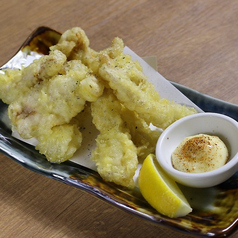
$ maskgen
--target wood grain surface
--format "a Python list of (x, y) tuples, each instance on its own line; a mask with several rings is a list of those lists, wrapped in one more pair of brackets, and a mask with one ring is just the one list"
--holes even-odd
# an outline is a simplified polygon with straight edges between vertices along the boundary
[[(238, 70), (238, 1), (210, 0), (185, 0), (181, 1), (171, 0), (113, 0), (109, 1), (97, 0), (67, 0), (43, 0), (39, 1), (25, 0), (18, 1), (8, 0), (1, 0), (0, 15), (0, 65), (4, 64), (17, 51), (21, 44), (32, 31), (39, 26), (48, 26), (62, 32), (74, 26), (80, 26), (85, 30), (91, 42), (91, 47), (97, 50), (107, 47), (115, 36), (121, 37), (127, 45), (140, 56), (156, 56), (158, 60), (158, 71), (166, 78), (202, 92), (238, 105), (238, 82), (237, 78)], [(28, 170), (1, 154), (0, 159), (0, 237), (106, 237), (150, 237), (187, 238), (189, 235), (154, 225), (110, 205), (80, 190), (53, 180)], [(238, 237), (238, 231), (230, 237)]]

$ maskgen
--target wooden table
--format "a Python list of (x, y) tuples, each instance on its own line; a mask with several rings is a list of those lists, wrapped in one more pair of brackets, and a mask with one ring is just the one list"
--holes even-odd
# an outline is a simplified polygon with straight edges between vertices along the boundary
[[(166, 78), (218, 98), (238, 104), (238, 66), (238, 1), (210, 0), (199, 0), (195, 1), (187, 0), (180, 1), (172, 0), (165, 1), (159, 0), (131, 0), (114, 1), (70, 0), (66, 1), (46, 0), (37, 1), (27, 0), (16, 1), (2, 0), (0, 10), (0, 65), (6, 62), (16, 51), (29, 34), (38, 26), (48, 26), (62, 32), (74, 26), (80, 26), (85, 30), (91, 42), (92, 48), (99, 50), (108, 46), (115, 36), (120, 36), (129, 47), (142, 57), (147, 56), (157, 56), (158, 62), (158, 71)], [(3, 155), (0, 155), (0, 237), (139, 237), (160, 237), (177, 238), (190, 236), (150, 224), (143, 220), (118, 209), (82, 191), (30, 171), (22, 167)], [(237, 232), (230, 237), (237, 237)]]

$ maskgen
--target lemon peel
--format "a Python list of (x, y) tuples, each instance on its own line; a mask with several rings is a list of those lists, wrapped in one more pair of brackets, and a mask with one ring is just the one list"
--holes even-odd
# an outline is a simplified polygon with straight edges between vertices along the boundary
[(192, 211), (192, 209), (189, 204), (187, 200), (178, 186), (175, 181), (166, 174), (155, 159), (155, 155), (151, 154), (146, 157), (143, 163), (139, 174), (138, 181), (140, 190), (143, 196), (148, 203), (160, 213), (171, 218), (182, 217), (186, 215)]

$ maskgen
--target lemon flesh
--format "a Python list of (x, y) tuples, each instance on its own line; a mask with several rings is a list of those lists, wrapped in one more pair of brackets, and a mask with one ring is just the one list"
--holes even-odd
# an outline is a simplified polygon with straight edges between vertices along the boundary
[(160, 166), (156, 160), (155, 155), (150, 154), (146, 158), (143, 163), (139, 174), (138, 181), (140, 190), (143, 196), (148, 203), (160, 213), (171, 218), (182, 217), (186, 215), (192, 211), (192, 209), (189, 204), (187, 200), (174, 180), (167, 175)]

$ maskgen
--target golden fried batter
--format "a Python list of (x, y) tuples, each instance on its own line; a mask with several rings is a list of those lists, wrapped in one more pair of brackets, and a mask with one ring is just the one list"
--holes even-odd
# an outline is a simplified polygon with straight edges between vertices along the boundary
[[(49, 80), (45, 80), (44, 78), (39, 78), (39, 83), (32, 87), (27, 94), (21, 94), (20, 97), (9, 105), (9, 117), (21, 136), (25, 138), (37, 137), (39, 133), (46, 131), (57, 125), (67, 123), (83, 109), (86, 100), (93, 101), (99, 97), (103, 91), (103, 85), (99, 83), (95, 77), (89, 72), (88, 68), (79, 61), (71, 61), (64, 64), (60, 70), (61, 74), (57, 74)], [(54, 50), (51, 54), (54, 54)]]
[(123, 121), (121, 117), (122, 108), (120, 104), (116, 98), (111, 92), (111, 90), (105, 90), (105, 93), (96, 101), (91, 104), (91, 108), (92, 112), (93, 122), (100, 133), (96, 140), (97, 146), (92, 155), (92, 160), (95, 161), (98, 171), (104, 180), (112, 182), (128, 187), (134, 187), (134, 182), (133, 177), (137, 168), (138, 163), (137, 154), (137, 148), (133, 143), (130, 138), (131, 137), (128, 130), (125, 126)]
[(101, 77), (109, 82), (109, 86), (113, 89), (115, 94), (120, 101), (131, 111), (136, 111), (140, 117), (144, 119), (148, 124), (151, 123), (156, 126), (160, 128), (164, 129), (175, 121), (183, 117), (197, 112), (194, 109), (180, 105), (174, 103), (164, 99), (158, 101), (154, 101), (151, 95), (148, 87), (145, 91), (140, 89), (140, 85), (137, 86), (126, 74), (122, 74), (120, 70), (111, 67), (106, 64), (104, 64), (99, 71)]
[(48, 80), (51, 77), (58, 74), (66, 60), (66, 56), (59, 51), (55, 51), (48, 55), (47, 55), (35, 61), (27, 67), (22, 70), (16, 69), (12, 69), (14, 70), (9, 69), (3, 70), (4, 74), (0, 74), (0, 82), (1, 88), (0, 93), (0, 97), (5, 103), (9, 104), (14, 101), (18, 99), (21, 95), (26, 94), (30, 91), (32, 87), (44, 80)]
[(138, 158), (142, 161), (145, 159), (148, 154), (152, 154), (155, 153), (155, 147), (158, 139), (161, 133), (161, 130), (156, 130), (151, 128), (136, 112), (128, 110), (127, 108), (123, 107), (122, 109), (121, 116), (124, 122), (126, 128), (128, 128), (131, 136), (131, 139), (137, 148), (137, 152)]
[(40, 151), (40, 153), (44, 154), (50, 162), (59, 163), (63, 162), (71, 158), (76, 151), (80, 147), (82, 140), (82, 135), (78, 128), (77, 124), (69, 123), (70, 124), (65, 124), (56, 126), (52, 128), (47, 131), (47, 134), (39, 134), (38, 139), (39, 143), (36, 145), (36, 149)]
[(99, 52), (96, 52), (89, 47), (89, 41), (84, 31), (79, 28), (74, 28), (71, 30), (66, 31), (60, 45), (65, 44), (75, 45), (70, 56), (70, 57), (79, 59), (86, 65), (99, 77), (104, 80), (109, 87), (113, 89), (115, 95), (125, 107), (132, 111), (136, 111), (140, 117), (144, 119), (148, 125), (151, 123), (160, 128), (164, 129), (175, 121), (185, 116), (196, 113), (195, 109), (180, 105), (165, 99), (161, 99), (159, 93), (155, 90), (153, 85), (148, 81), (146, 76), (143, 74), (142, 69), (138, 62), (132, 60), (130, 56), (123, 53), (124, 44), (120, 38), (116, 37), (112, 42), (111, 46)]
[(91, 102), (91, 112), (94, 124), (100, 132), (96, 140), (96, 148), (93, 152), (92, 159), (96, 163), (98, 172), (105, 180), (131, 188), (135, 185), (133, 179), (138, 163), (138, 158), (143, 159), (149, 154), (154, 152), (156, 143), (161, 133), (157, 130), (151, 130), (150, 124), (164, 129), (179, 118), (195, 113), (194, 109), (174, 103), (166, 99), (161, 99), (159, 94), (144, 74), (141, 66), (137, 61), (133, 61), (130, 56), (123, 53), (124, 43), (119, 37), (113, 39), (111, 46), (99, 52), (92, 50), (89, 45), (89, 40), (84, 31), (80, 27), (75, 27), (62, 34), (58, 43), (50, 48), (49, 55), (44, 56), (21, 70), (4, 69), (0, 75), (0, 98), (9, 105), (8, 112), (12, 124), (23, 138), (35, 137), (39, 142), (36, 147), (49, 161), (60, 163), (70, 158), (81, 145), (83, 139), (80, 130), (80, 126), (85, 119), (82, 112), (87, 104), (87, 114), (90, 110), (88, 106)]
[[(58, 50), (50, 51), (50, 56), (44, 56), (29, 66), (20, 71), (22, 80), (19, 80), (15, 85), (9, 84), (13, 86), (10, 92), (14, 92), (18, 97), (9, 99), (9, 98), (2, 96), (7, 102), (11, 102), (8, 109), (8, 114), (13, 126), (17, 129), (18, 133), (25, 139), (35, 137), (39, 142), (36, 148), (42, 153), (45, 154), (50, 161), (61, 162), (70, 158), (80, 146), (82, 140), (80, 131), (75, 124), (69, 124), (72, 118), (76, 116), (79, 112), (83, 110), (86, 101), (95, 101), (102, 94), (104, 86), (93, 75), (89, 69), (78, 60), (66, 61), (66, 56)], [(58, 133), (59, 127), (63, 136), (59, 138)], [(59, 154), (59, 144), (62, 143), (62, 148)], [(26, 79), (25, 84), (21, 81)], [(7, 74), (3, 76), (5, 80)], [(10, 70), (6, 72), (11, 74)], [(55, 63), (60, 61), (62, 63)], [(68, 147), (66, 150), (66, 144)]]

